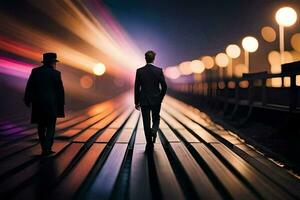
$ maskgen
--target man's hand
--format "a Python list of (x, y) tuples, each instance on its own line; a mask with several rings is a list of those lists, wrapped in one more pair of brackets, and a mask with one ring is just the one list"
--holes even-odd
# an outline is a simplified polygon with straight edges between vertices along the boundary
[(140, 112), (140, 105), (138, 103), (136, 106), (135, 104), (135, 109), (139, 110)]

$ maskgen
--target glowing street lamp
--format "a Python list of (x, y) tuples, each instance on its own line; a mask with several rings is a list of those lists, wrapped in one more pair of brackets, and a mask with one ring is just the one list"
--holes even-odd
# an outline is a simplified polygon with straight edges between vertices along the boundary
[(97, 64), (93, 67), (93, 71), (94, 75), (99, 76), (103, 75), (105, 73), (106, 69), (105, 65), (103, 63), (99, 63)]
[(245, 37), (242, 41), (242, 45), (245, 52), (245, 64), (247, 69), (247, 73), (249, 73), (250, 70), (249, 65), (249, 53), (251, 53), (255, 52), (258, 48), (259, 44), (256, 38), (255, 38), (251, 36), (249, 36)]
[(185, 61), (180, 64), (179, 65), (179, 69), (182, 75), (188, 75), (192, 74), (192, 71), (190, 67), (190, 61)]
[(106, 68), (104, 64), (103, 63), (100, 63), (96, 64), (93, 68), (93, 72), (95, 76), (94, 77), (94, 88), (96, 91), (96, 76), (100, 76), (104, 74), (106, 70)]
[(219, 71), (220, 73), (219, 75), (222, 79), (223, 75), (223, 68), (227, 67), (229, 63), (229, 59), (227, 55), (224, 53), (220, 53), (216, 55), (215, 59), (216, 63), (220, 68), (219, 70), (221, 71)]
[(241, 52), (241, 50), (239, 46), (234, 44), (231, 44), (227, 46), (226, 50), (226, 54), (227, 54), (229, 58), (229, 62), (227, 70), (227, 73), (229, 77), (232, 77), (233, 74), (232, 59), (238, 58), (240, 56)]
[(293, 25), (294, 25), (297, 20), (297, 14), (295, 10), (293, 8), (289, 7), (281, 7), (276, 13), (275, 18), (277, 22), (279, 25), (279, 44), (281, 59), (281, 64), (285, 63), (284, 62), (284, 55), (283, 57), (284, 51), (284, 27), (289, 27)]
[(205, 67), (202, 61), (198, 60), (193, 60), (190, 64), (190, 69), (191, 69), (193, 73), (200, 74), (205, 70)]

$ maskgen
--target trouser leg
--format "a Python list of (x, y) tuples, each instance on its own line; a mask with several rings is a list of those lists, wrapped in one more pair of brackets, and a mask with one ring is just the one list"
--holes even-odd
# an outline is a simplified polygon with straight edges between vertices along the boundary
[(54, 119), (50, 121), (47, 126), (46, 135), (46, 143), (47, 151), (51, 151), (53, 143), (55, 130), (56, 123), (56, 119)]
[(46, 130), (46, 125), (43, 123), (38, 123), (38, 131), (39, 141), (43, 152), (47, 151), (46, 150), (46, 138), (45, 134)]
[(150, 124), (150, 107), (146, 106), (142, 106), (141, 108), (143, 121), (144, 131), (147, 143), (152, 143), (151, 136), (152, 136)]
[(160, 118), (160, 112), (161, 106), (159, 105), (155, 106), (153, 106), (151, 110), (152, 112), (152, 129), (153, 133), (156, 133), (157, 132), (159, 128)]

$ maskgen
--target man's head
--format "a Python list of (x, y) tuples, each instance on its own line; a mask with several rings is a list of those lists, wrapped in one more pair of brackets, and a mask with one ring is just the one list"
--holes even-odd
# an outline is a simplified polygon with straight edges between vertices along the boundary
[(154, 51), (150, 50), (146, 52), (145, 55), (145, 59), (147, 63), (153, 63), (155, 59), (156, 53)]
[(49, 53), (44, 53), (43, 55), (43, 59), (42, 63), (47, 64), (45, 65), (49, 65), (55, 67), (57, 62), (60, 62), (57, 60), (57, 56), (56, 53), (51, 53), (51, 52)]

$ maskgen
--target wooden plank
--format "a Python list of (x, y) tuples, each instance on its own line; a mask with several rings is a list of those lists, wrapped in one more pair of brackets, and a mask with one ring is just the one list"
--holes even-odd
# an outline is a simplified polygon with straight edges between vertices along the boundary
[(129, 116), (133, 110), (133, 108), (131, 107), (129, 108), (122, 114), (108, 127), (112, 128), (119, 129), (120, 127), (126, 120)]
[(77, 191), (95, 164), (97, 160), (101, 154), (106, 145), (106, 144), (99, 143), (97, 144), (93, 144), (90, 148), (84, 155), (74, 168), (68, 175), (68, 176), (63, 179), (53, 192), (53, 196), (51, 197), (58, 197), (61, 199), (71, 199), (76, 191)]
[(253, 195), (239, 179), (214, 155), (203, 143), (194, 143), (192, 145), (199, 155), (205, 162), (214, 173), (218, 179), (226, 189), (230, 195), (233, 199), (252, 199), (256, 198)]
[(210, 181), (205, 173), (185, 147), (182, 143), (171, 143), (172, 150), (173, 150), (181, 165), (185, 171), (194, 187), (195, 190), (199, 198), (204, 199), (222, 199), (220, 195), (214, 187)]
[(82, 131), (82, 129), (78, 129), (73, 128), (69, 129), (60, 134), (54, 137), (57, 138), (69, 138), (73, 137), (78, 134)]
[(189, 118), (200, 124), (205, 127), (209, 126), (210, 125), (203, 117), (198, 114), (202, 113), (197, 109), (191, 106), (184, 103), (173, 98), (168, 96), (167, 101), (168, 105), (171, 105), (181, 112)]
[(233, 152), (228, 148), (222, 144), (212, 144), (212, 145), (228, 162), (231, 165), (250, 183), (263, 198), (278, 199), (293, 199), (289, 194), (285, 192), (279, 187), (275, 184), (263, 176), (248, 163), (245, 161), (240, 157)]
[(124, 129), (126, 128), (122, 129), (118, 139), (117, 138), (117, 143), (129, 143), (131, 137), (133, 133), (133, 129), (129, 128), (130, 129)]
[(76, 142), (86, 142), (99, 131), (99, 129), (89, 128), (84, 131), (77, 137), (72, 141)]
[[(70, 163), (71, 161), (79, 151), (83, 144), (77, 143), (73, 143), (66, 148), (63, 152), (54, 157), (51, 157), (46, 160), (40, 160), (27, 167), (15, 174), (11, 176), (3, 182), (1, 182), (0, 187), (0, 193), (3, 192), (3, 193), (11, 191), (16, 187), (26, 181), (31, 179), (34, 175), (38, 175), (38, 173), (45, 173), (47, 174), (53, 172), (50, 177), (39, 177), (45, 179), (39, 180), (39, 181), (26, 186), (25, 192), (19, 191), (19, 196), (22, 196), (24, 198), (30, 196), (34, 196), (35, 188), (39, 187), (40, 182), (47, 182), (51, 179), (56, 179), (60, 176)], [(33, 199), (32, 197), (27, 199)]]
[(292, 195), (297, 199), (300, 199), (300, 184), (299, 179), (298, 179), (288, 172), (286, 169), (279, 166), (269, 160), (264, 156), (259, 153), (255, 153), (250, 151), (244, 152), (246, 151), (239, 150), (236, 148), (234, 148), (234, 152), (238, 154), (240, 156), (253, 167), (258, 171), (281, 187), (283, 189), (288, 192)]
[(180, 140), (178, 138), (171, 129), (161, 129), (162, 134), (164, 135), (169, 143), (174, 142), (180, 142)]
[(172, 199), (176, 199), (180, 200), (181, 199), (185, 199), (182, 191), (173, 171), (168, 159), (161, 144), (157, 143), (154, 148), (152, 153), (158, 180), (162, 194), (163, 199), (167, 200)]
[(120, 112), (121, 111), (116, 111), (118, 112), (113, 112), (113, 113), (107, 116), (103, 119), (97, 123), (92, 126), (91, 128), (94, 128), (100, 130), (98, 129), (102, 129), (109, 125), (111, 122), (117, 118)]
[[(26, 151), (20, 152), (20, 153), (5, 160), (5, 162), (2, 162), (0, 166), (0, 176), (1, 176), (7, 173), (17, 167), (25, 163), (34, 159), (36, 159), (38, 158), (33, 156), (39, 156), (41, 153), (41, 149), (40, 145), (36, 145), (31, 148), (24, 150)], [(53, 151), (57, 152), (57, 153), (65, 147), (68, 143), (62, 142), (57, 142), (55, 141), (53, 145)]]
[(177, 111), (168, 107), (168, 112), (170, 112), (172, 116), (183, 123), (190, 129), (206, 142), (209, 143), (216, 142), (220, 142), (209, 133), (199, 125), (193, 122), (189, 119)]
[[(113, 190), (115, 184), (124, 159), (127, 147), (127, 144), (120, 143), (116, 143), (118, 144), (115, 144), (107, 159), (99, 173), (97, 175), (94, 182), (87, 192), (87, 196), (84, 198), (89, 199), (96, 199), (107, 200), (111, 197)], [(70, 182), (70, 187), (72, 187), (72, 185)]]
[(136, 131), (135, 144), (146, 144), (146, 140), (143, 127), (143, 122), (141, 116), (138, 123), (138, 126)]
[(178, 130), (178, 132), (184, 139), (186, 141), (189, 143), (199, 143), (200, 141), (191, 133), (187, 130), (185, 129), (181, 129), (183, 130)]
[(33, 147), (34, 145), (38, 145), (38, 143), (34, 142), (21, 141), (19, 142), (13, 143), (12, 145), (0, 148), (1, 149), (0, 152), (0, 159), (4, 159), (3, 158), (13, 154), (20, 151), (24, 150), (30, 147)]
[(162, 129), (169, 129), (169, 127), (164, 120), (160, 119), (160, 123), (159, 128)]
[(139, 144), (139, 143), (135, 145), (134, 146), (130, 171), (129, 188), (129, 199), (134, 200), (141, 200), (139, 199), (147, 200), (151, 200), (152, 198), (150, 184), (149, 170), (148, 165), (148, 161), (147, 157), (145, 153), (145, 144)]
[(140, 114), (140, 112), (136, 110), (135, 110), (132, 115), (131, 115), (129, 119), (126, 123), (124, 127), (126, 129), (134, 129), (136, 127)]
[(110, 109), (100, 113), (101, 114), (99, 114), (84, 121), (74, 126), (73, 128), (78, 129), (83, 129), (88, 127), (96, 123), (107, 116), (108, 115), (113, 111), (113, 108), (110, 108)]
[(82, 115), (80, 116), (79, 116), (68, 121), (63, 122), (58, 124), (58, 125), (55, 127), (59, 130), (67, 128), (73, 126), (78, 123), (84, 121), (88, 119), (90, 117), (87, 115)]
[(161, 114), (162, 118), (174, 129), (185, 129), (180, 123), (168, 114), (168, 113), (163, 110), (162, 109)]
[(101, 132), (101, 135), (97, 138), (96, 142), (99, 143), (108, 143), (117, 131), (117, 129), (111, 128), (107, 128), (107, 130), (106, 128), (102, 134)]

